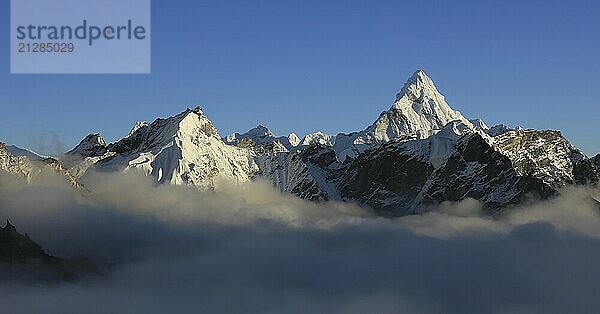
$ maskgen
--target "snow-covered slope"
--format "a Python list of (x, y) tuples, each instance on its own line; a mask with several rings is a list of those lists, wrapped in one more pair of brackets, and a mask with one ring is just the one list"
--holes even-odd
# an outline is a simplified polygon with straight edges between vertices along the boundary
[(260, 170), (259, 176), (270, 180), (279, 191), (296, 195), (302, 198), (314, 201), (323, 201), (340, 198), (333, 177), (329, 174), (336, 164), (335, 152), (330, 147), (322, 145), (316, 144), (300, 151), (264, 154), (256, 156), (256, 160)]
[(424, 139), (434, 134), (452, 121), (459, 121), (470, 128), (474, 128), (471, 122), (460, 113), (449, 106), (444, 97), (438, 90), (434, 83), (423, 70), (418, 70), (410, 77), (396, 96), (396, 100), (390, 109), (381, 113), (379, 117), (373, 124), (363, 131), (349, 134), (340, 134), (336, 137), (335, 150), (340, 158), (345, 160), (346, 156), (354, 157), (374, 143), (380, 143), (395, 140)]
[(437, 133), (423, 140), (407, 141), (403, 143), (405, 150), (413, 155), (423, 158), (433, 165), (434, 169), (440, 167), (454, 151), (454, 145), (463, 135), (474, 133), (470, 126), (466, 125), (459, 121), (451, 121)]
[(3, 171), (29, 183), (36, 182), (45, 171), (55, 172), (64, 178), (66, 182), (84, 194), (88, 193), (81, 183), (55, 159), (51, 158), (47, 158), (42, 160), (38, 159), (32, 160), (25, 156), (17, 156), (11, 153), (4, 143), (0, 143), (0, 171)]
[(4, 171), (26, 180), (31, 181), (34, 175), (34, 166), (28, 158), (24, 156), (17, 156), (12, 154), (7, 148), (5, 144), (0, 143), (0, 170)]
[(6, 146), (6, 147), (14, 156), (22, 156), (26, 157), (31, 160), (34, 160), (39, 161), (52, 157), (39, 154), (31, 150), (18, 147), (13, 145)]
[[(164, 183), (192, 185), (202, 189), (213, 189), (219, 180), (227, 180), (231, 182), (240, 183), (249, 180), (257, 170), (251, 151), (225, 144), (211, 121), (205, 116), (200, 108), (187, 110), (175, 116), (164, 119), (157, 119), (153, 123), (141, 125), (128, 136), (116, 142), (106, 146), (106, 151), (91, 149), (95, 154), (84, 154), (88, 161), (92, 160), (94, 169), (104, 171), (127, 171), (135, 169), (155, 178), (160, 183)], [(84, 150), (76, 148), (72, 152), (89, 152), (90, 143), (97, 144), (93, 136), (88, 136), (78, 147), (83, 146)], [(78, 171), (78, 175), (84, 175), (86, 171)], [(71, 165), (75, 170), (79, 165)]]
[(318, 131), (306, 135), (303, 139), (301, 143), (302, 146), (320, 145), (333, 146), (335, 142), (335, 136), (329, 135), (324, 133), (320, 131)]

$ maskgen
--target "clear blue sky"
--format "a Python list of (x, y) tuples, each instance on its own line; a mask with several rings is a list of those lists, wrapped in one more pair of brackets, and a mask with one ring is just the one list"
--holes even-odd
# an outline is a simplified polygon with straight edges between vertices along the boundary
[(425, 69), (454, 108), (471, 118), (481, 117), (489, 124), (504, 123), (513, 126), (558, 129), (588, 154), (600, 152), (600, 5), (598, 1), (243, 1), (153, 1), (152, 26), (152, 75), (11, 75), (9, 59), (9, 0), (2, 0), (0, 6), (0, 66), (0, 140), (51, 152), (62, 143), (68, 150), (89, 132), (101, 132), (110, 142), (126, 135), (134, 122), (172, 115), (197, 104), (201, 105), (223, 135), (236, 131), (244, 131), (262, 122), (280, 135), (294, 130), (300, 135), (317, 130), (333, 133), (358, 130), (365, 127), (390, 106), (398, 89), (417, 68)]

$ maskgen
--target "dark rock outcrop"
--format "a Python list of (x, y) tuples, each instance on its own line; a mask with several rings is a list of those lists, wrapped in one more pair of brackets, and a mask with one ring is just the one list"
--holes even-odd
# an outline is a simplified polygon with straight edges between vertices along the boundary
[(6, 226), (0, 229), (0, 278), (7, 280), (18, 280), (42, 282), (45, 281), (73, 281), (85, 275), (99, 273), (97, 266), (92, 262), (84, 258), (64, 259), (47, 254), (40, 245), (35, 242), (26, 234), (20, 234), (8, 220)]

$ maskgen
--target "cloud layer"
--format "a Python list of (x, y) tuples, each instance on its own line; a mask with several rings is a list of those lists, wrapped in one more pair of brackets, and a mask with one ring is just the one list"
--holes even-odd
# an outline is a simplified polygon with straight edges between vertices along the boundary
[(220, 184), (216, 192), (200, 192), (185, 187), (157, 186), (143, 176), (95, 174), (86, 183), (95, 194), (96, 201), (85, 200), (51, 174), (36, 186), (24, 185), (5, 175), (0, 175), (0, 218), (10, 218), (20, 231), (27, 233), (51, 254), (68, 257), (83, 254), (99, 262), (105, 271), (105, 276), (84, 279), (79, 283), (32, 286), (27, 284), (0, 283), (0, 300), (5, 310), (16, 313), (45, 312), (132, 313), (307, 313), (594, 313), (600, 309), (594, 288), (600, 277), (600, 218), (597, 205), (589, 196), (598, 191), (582, 188), (566, 190), (555, 200), (533, 203), (509, 210), (505, 216), (495, 219), (479, 216), (479, 203), (473, 200), (441, 205), (434, 213), (391, 220), (374, 217), (367, 211), (353, 205), (337, 203), (315, 204), (277, 193), (268, 184), (259, 182), (239, 187)]

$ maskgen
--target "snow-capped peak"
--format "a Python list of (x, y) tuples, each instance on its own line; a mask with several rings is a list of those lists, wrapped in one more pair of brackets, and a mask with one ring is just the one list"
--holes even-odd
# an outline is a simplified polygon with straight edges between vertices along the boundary
[(440, 93), (434, 83), (423, 70), (418, 70), (409, 78), (397, 94), (396, 99), (390, 109), (381, 113), (377, 120), (365, 130), (350, 134), (341, 134), (336, 137), (335, 150), (342, 161), (348, 156), (354, 156), (373, 144), (395, 140), (424, 139), (436, 133), (449, 123), (453, 121), (458, 121), (470, 128), (475, 129), (472, 123), (459, 112), (451, 108), (446, 101), (444, 96)]
[(265, 126), (261, 124), (259, 124), (259, 125), (251, 129), (240, 137), (243, 138), (248, 138), (252, 139), (255, 143), (260, 144), (264, 143), (265, 142), (271, 142), (275, 135), (270, 129)]
[(142, 128), (143, 127), (149, 126), (150, 123), (146, 121), (138, 121), (132, 128), (128, 134), (128, 136), (130, 136), (138, 130)]
[(295, 147), (301, 144), (301, 139), (293, 132), (288, 135), (288, 140), (291, 146)]
[(388, 112), (387, 117), (383, 118), (377, 126), (376, 129), (383, 131), (381, 127), (385, 126), (386, 130), (385, 134), (375, 132), (375, 138), (381, 140), (388, 140), (399, 136), (410, 135), (416, 135), (421, 138), (427, 137), (431, 135), (431, 131), (441, 129), (450, 122), (455, 120), (459, 120), (469, 126), (472, 124), (459, 112), (452, 109), (446, 101), (444, 96), (440, 93), (432, 80), (426, 74), (423, 70), (418, 70), (410, 77), (396, 96), (396, 100)]
[[(236, 182), (242, 182), (247, 181), (255, 170), (255, 165), (250, 151), (224, 144), (214, 124), (204, 114), (200, 107), (193, 109), (188, 109), (174, 116), (166, 118), (159, 118), (147, 125), (138, 128), (128, 136), (107, 146), (107, 153), (95, 159), (86, 159), (87, 164), (85, 170), (76, 172), (82, 176), (90, 165), (105, 170), (127, 171), (131, 169), (137, 169), (154, 178), (160, 183), (188, 184), (203, 188), (214, 188), (217, 181), (223, 178)], [(83, 142), (94, 142), (92, 137), (88, 136)]]
[(196, 127), (205, 135), (209, 137), (221, 138), (218, 131), (210, 119), (205, 115), (200, 107), (196, 107), (195, 109), (184, 112), (184, 116), (179, 123), (180, 132), (192, 131), (196, 131)]
[[(409, 78), (403, 86), (400, 91), (396, 96), (396, 102), (408, 95), (411, 99), (418, 99), (425, 95), (433, 96), (437, 94), (440, 94), (431, 78), (421, 69), (419, 69)], [(398, 105), (402, 105), (399, 102)]]
[(96, 133), (87, 135), (73, 150), (67, 152), (67, 155), (78, 155), (84, 157), (91, 157), (100, 156), (107, 152), (106, 151), (107, 146), (105, 141), (103, 137), (98, 133)]
[(306, 135), (303, 139), (301, 143), (304, 146), (308, 146), (316, 144), (326, 145), (331, 146), (334, 144), (335, 140), (335, 136), (329, 135), (319, 131), (312, 133)]
[(196, 137), (201, 136), (218, 138), (220, 141), (220, 136), (213, 124), (204, 114), (199, 106), (194, 109), (188, 109), (174, 116), (165, 119), (159, 118), (150, 124), (137, 129), (128, 136), (113, 144), (109, 145), (109, 149), (118, 153), (144, 151), (156, 149), (173, 142), (174, 138), (179, 137)]
[(227, 144), (234, 145), (238, 144), (241, 140), (245, 139), (249, 139), (253, 141), (253, 142), (257, 144), (261, 144), (267, 142), (271, 142), (275, 136), (273, 132), (265, 126), (261, 124), (242, 134), (236, 133), (231, 134), (227, 136), (224, 140)]
[(272, 131), (262, 124), (259, 124), (259, 125), (249, 131), (248, 133), (250, 133), (254, 134), (258, 136), (274, 136), (274, 134)]
[[(256, 145), (261, 146), (274, 144), (277, 150), (286, 151), (294, 151), (301, 142), (295, 133), (291, 133), (287, 136), (277, 136), (268, 128), (262, 124), (259, 125), (242, 134), (238, 133), (234, 133), (229, 135), (222, 140), (229, 145), (240, 146), (246, 147), (249, 144), (252, 146)], [(251, 144), (246, 141), (251, 139)], [(279, 149), (283, 147), (283, 150)]]

